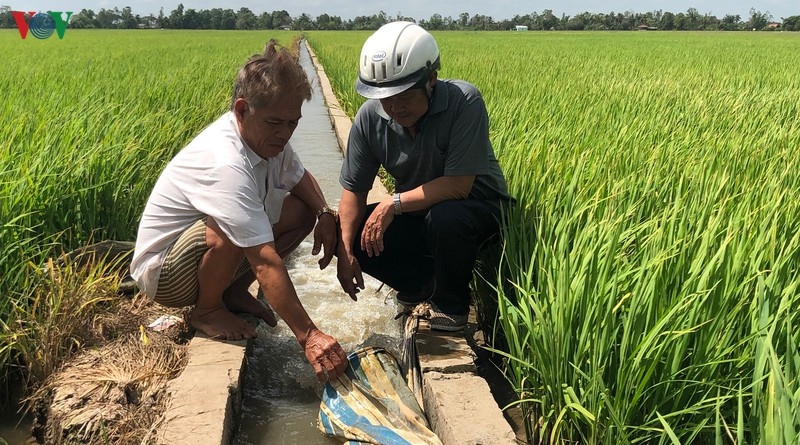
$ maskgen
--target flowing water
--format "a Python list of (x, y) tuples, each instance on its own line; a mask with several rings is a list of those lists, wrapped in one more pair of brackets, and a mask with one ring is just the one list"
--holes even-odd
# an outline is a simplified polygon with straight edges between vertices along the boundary
[(32, 424), (29, 418), (21, 419), (18, 413), (12, 408), (0, 409), (0, 445), (4, 440), (10, 445), (20, 445), (30, 443), (32, 438), (30, 431)]
[[(280, 322), (275, 329), (262, 324), (259, 328), (243, 383), (244, 398), (238, 429), (233, 442), (238, 445), (323, 444), (341, 443), (325, 437), (317, 428), (316, 423), (322, 389), (296, 340), (284, 323)], [(379, 290), (381, 284), (365, 275), (366, 289), (360, 292), (358, 301), (354, 302), (342, 290), (336, 278), (336, 259), (324, 270), (319, 270), (317, 263), (318, 258), (311, 255), (312, 242), (310, 236), (287, 260), (287, 267), (303, 304), (319, 328), (339, 340), (347, 353), (364, 344), (385, 347), (399, 356), (398, 350), (402, 335), (400, 321), (393, 319), (399, 310), (387, 286)], [(299, 58), (314, 86), (313, 99), (303, 105), (303, 116), (292, 138), (292, 144), (306, 167), (316, 178), (330, 205), (335, 207), (341, 193), (338, 178), (342, 159), (323, 99), (316, 73), (304, 44)]]
[[(317, 428), (316, 423), (322, 389), (295, 338), (282, 321), (276, 328), (270, 328), (262, 323), (252, 349), (243, 383), (244, 396), (241, 417), (233, 442), (238, 445), (289, 444), (327, 445), (340, 442), (325, 437)], [(301, 301), (319, 328), (338, 339), (347, 353), (364, 344), (385, 347), (399, 356), (399, 345), (402, 337), (400, 322), (393, 319), (399, 310), (387, 286), (379, 290), (381, 283), (364, 276), (366, 289), (360, 292), (358, 301), (354, 302), (343, 292), (336, 278), (336, 260), (325, 270), (318, 270), (317, 257), (311, 256), (312, 242), (310, 237), (285, 261)], [(303, 117), (291, 141), (306, 167), (316, 178), (330, 205), (336, 207), (341, 191), (338, 180), (342, 158), (323, 99), (317, 76), (307, 50), (301, 46), (301, 61), (315, 89), (312, 100), (303, 104)], [(17, 427), (18, 415), (0, 411), (0, 436), (11, 445), (20, 445), (30, 438), (30, 422), (25, 420)]]
[[(319, 411), (321, 387), (291, 331), (281, 321), (275, 329), (262, 324), (258, 332), (243, 380), (243, 399), (239, 430), (234, 441), (237, 445), (320, 444), (341, 443), (326, 438), (317, 430), (316, 417)], [(393, 298), (387, 298), (388, 291), (375, 292), (380, 283), (371, 282), (360, 294), (358, 302), (354, 302), (341, 291), (333, 270), (320, 271), (314, 259), (310, 254), (311, 242), (304, 242), (289, 261), (290, 273), (302, 302), (320, 329), (338, 339), (347, 353), (364, 344), (386, 347), (399, 357), (398, 348), (401, 333), (399, 322), (393, 319), (398, 310)]]

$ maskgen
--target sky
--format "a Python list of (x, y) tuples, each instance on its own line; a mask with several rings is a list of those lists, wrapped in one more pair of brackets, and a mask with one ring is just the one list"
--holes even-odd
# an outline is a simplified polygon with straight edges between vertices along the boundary
[(693, 7), (701, 14), (709, 13), (721, 19), (727, 14), (740, 15), (742, 20), (748, 20), (751, 8), (764, 13), (769, 12), (777, 22), (783, 17), (800, 15), (800, 0), (632, 0), (545, 0), (533, 2), (517, 0), (405, 0), (401, 1), (381, 0), (362, 1), (346, 0), (275, 0), (267, 2), (259, 0), (36, 0), (0, 0), (0, 5), (7, 4), (14, 10), (41, 11), (70, 11), (77, 12), (83, 9), (91, 9), (97, 12), (102, 8), (124, 7), (130, 6), (134, 14), (144, 15), (157, 14), (162, 6), (166, 16), (182, 2), (185, 8), (203, 9), (228, 8), (237, 11), (242, 7), (247, 7), (257, 14), (285, 9), (293, 18), (305, 13), (313, 19), (323, 13), (338, 16), (345, 20), (376, 14), (383, 10), (390, 18), (399, 15), (427, 20), (434, 14), (456, 18), (465, 12), (472, 16), (480, 14), (492, 17), (495, 21), (549, 9), (558, 17), (564, 14), (572, 16), (584, 12), (598, 13), (623, 12), (644, 12), (660, 10), (678, 13)]

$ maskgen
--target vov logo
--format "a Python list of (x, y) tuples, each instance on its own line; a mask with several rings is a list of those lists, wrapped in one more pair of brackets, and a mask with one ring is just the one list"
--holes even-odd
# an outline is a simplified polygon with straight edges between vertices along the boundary
[[(21, 38), (25, 40), (29, 31), (36, 39), (47, 39), (56, 31), (60, 39), (63, 39), (68, 23), (73, 12), (66, 12), (48, 11), (47, 13), (39, 12), (10, 11), (17, 25)], [(63, 14), (66, 14), (66, 20), (63, 19)], [(28, 18), (26, 20), (26, 13)]]

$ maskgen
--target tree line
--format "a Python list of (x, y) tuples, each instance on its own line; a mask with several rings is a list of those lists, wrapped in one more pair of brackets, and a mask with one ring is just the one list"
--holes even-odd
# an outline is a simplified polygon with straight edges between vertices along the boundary
[[(564, 14), (558, 17), (550, 9), (500, 20), (485, 15), (462, 13), (456, 18), (434, 14), (430, 18), (417, 20), (398, 14), (392, 18), (382, 11), (377, 14), (346, 19), (325, 13), (313, 18), (305, 13), (293, 18), (285, 9), (257, 14), (248, 8), (243, 7), (238, 10), (218, 8), (197, 10), (179, 5), (167, 15), (161, 7), (160, 13), (142, 16), (133, 12), (130, 6), (108, 9), (102, 8), (96, 13), (90, 9), (84, 9), (71, 15), (69, 27), (79, 29), (101, 28), (106, 29), (200, 29), (243, 30), (272, 29), (317, 30), (374, 30), (386, 23), (396, 20), (414, 21), (429, 30), (509, 30), (521, 25), (531, 30), (634, 30), (638, 29), (692, 31), (709, 30), (735, 31), (750, 30), (775, 30), (800, 31), (800, 14), (775, 21), (770, 13), (751, 9), (748, 17), (743, 18), (739, 15), (728, 14), (721, 18), (690, 8), (686, 11), (676, 13), (660, 10), (642, 13), (628, 11), (624, 12), (596, 13), (585, 12), (572, 16)], [(17, 28), (16, 23), (12, 15), (10, 6), (0, 6), (0, 28)]]

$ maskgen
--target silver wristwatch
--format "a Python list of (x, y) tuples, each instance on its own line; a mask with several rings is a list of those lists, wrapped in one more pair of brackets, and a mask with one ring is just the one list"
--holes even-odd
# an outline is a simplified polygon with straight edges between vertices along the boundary
[(394, 211), (394, 215), (398, 215), (402, 214), (402, 211), (400, 197), (400, 193), (395, 193), (393, 197)]

